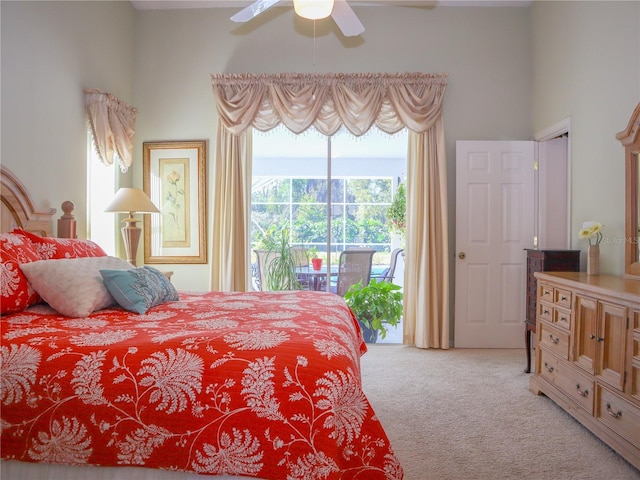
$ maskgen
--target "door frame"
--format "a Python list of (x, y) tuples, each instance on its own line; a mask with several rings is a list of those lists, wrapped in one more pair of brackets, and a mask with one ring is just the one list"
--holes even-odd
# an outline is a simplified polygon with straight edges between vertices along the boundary
[(571, 117), (569, 116), (550, 126), (542, 130), (535, 133), (533, 137), (533, 141), (540, 143), (566, 134), (568, 136), (567, 149), (567, 183), (566, 188), (567, 242), (566, 249), (570, 248), (572, 243), (572, 207), (571, 203), (572, 195), (572, 183), (571, 179), (572, 165), (571, 143), (572, 135), (572, 124)]

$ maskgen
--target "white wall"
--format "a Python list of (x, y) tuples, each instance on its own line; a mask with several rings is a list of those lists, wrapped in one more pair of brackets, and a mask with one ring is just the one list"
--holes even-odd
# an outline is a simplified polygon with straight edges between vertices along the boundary
[(614, 136), (625, 128), (633, 110), (640, 100), (640, 1), (604, 2), (587, 2), (535, 2), (532, 9), (534, 82), (532, 110), (533, 131), (540, 131), (567, 117), (571, 117), (572, 131), (570, 137), (572, 156), (572, 247), (583, 250), (583, 270), (585, 261), (587, 242), (578, 237), (578, 232), (584, 221), (594, 220), (603, 223), (605, 238), (601, 247), (601, 273), (624, 274), (624, 149)]
[[(36, 208), (55, 208), (62, 214), (60, 206), (65, 199), (75, 201), (79, 237), (86, 232), (86, 172), (87, 140), (83, 88), (98, 88), (108, 91), (128, 102), (133, 102), (134, 10), (128, 2), (16, 2), (3, 0), (0, 4), (1, 28), (1, 144), (0, 161), (19, 177), (33, 196)], [(122, 182), (132, 181), (130, 176)]]

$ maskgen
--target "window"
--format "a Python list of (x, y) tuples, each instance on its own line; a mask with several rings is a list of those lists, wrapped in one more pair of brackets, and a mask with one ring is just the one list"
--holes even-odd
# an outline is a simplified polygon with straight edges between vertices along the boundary
[(92, 135), (89, 130), (87, 144), (87, 188), (87, 237), (99, 245), (110, 255), (116, 255), (116, 229), (117, 215), (104, 212), (106, 206), (112, 199), (115, 193), (117, 170), (116, 163), (107, 167), (99, 158), (94, 144)]
[[(326, 246), (327, 226), (327, 204), (328, 192), (326, 179), (306, 177), (254, 177), (252, 192), (252, 238), (254, 245), (271, 232), (285, 228), (291, 232), (292, 244), (322, 249)], [(338, 252), (348, 248), (366, 245), (381, 251), (390, 251), (391, 239), (386, 213), (391, 203), (393, 180), (392, 176), (368, 178), (347, 176), (331, 179), (331, 199), (332, 222), (331, 249)]]

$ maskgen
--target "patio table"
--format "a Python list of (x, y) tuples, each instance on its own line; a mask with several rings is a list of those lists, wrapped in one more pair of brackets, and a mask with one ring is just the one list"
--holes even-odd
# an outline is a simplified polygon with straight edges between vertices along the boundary
[[(310, 285), (311, 289), (315, 291), (322, 291), (323, 282), (327, 280), (327, 270), (326, 265), (323, 265), (320, 270), (315, 270), (310, 267), (308, 268), (303, 267), (298, 270), (297, 276), (299, 280), (308, 280)], [(337, 265), (335, 266), (331, 266), (330, 277), (337, 277), (338, 273), (338, 269)]]

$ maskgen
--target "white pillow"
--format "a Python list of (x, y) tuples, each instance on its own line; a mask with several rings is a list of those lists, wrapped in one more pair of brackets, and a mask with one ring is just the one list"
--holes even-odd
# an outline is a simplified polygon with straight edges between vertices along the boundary
[(104, 283), (99, 270), (105, 269), (124, 270), (134, 268), (131, 264), (121, 259), (109, 256), (103, 257), (87, 257), (79, 258), (42, 260), (20, 265), (23, 272), (33, 288), (54, 310), (63, 315), (71, 317), (85, 317), (96, 311), (114, 304), (114, 300)]

